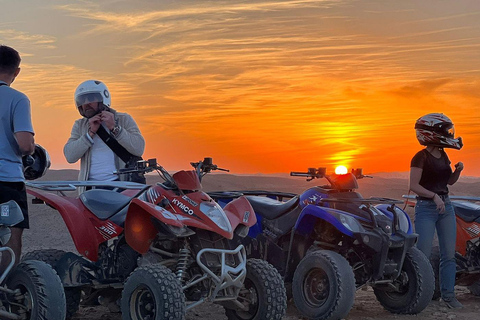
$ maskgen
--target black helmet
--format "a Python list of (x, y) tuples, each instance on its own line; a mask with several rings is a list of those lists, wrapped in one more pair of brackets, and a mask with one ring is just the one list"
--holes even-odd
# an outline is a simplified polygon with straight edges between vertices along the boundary
[(462, 137), (455, 138), (454, 124), (448, 117), (441, 113), (430, 113), (419, 118), (416, 122), (415, 127), (417, 139), (421, 145), (428, 146), (432, 146), (444, 148), (451, 148), (459, 150), (463, 147)]
[(36, 143), (34, 154), (22, 157), (24, 169), (24, 175), (26, 180), (34, 180), (44, 176), (51, 164), (50, 158), (48, 152), (44, 148), (37, 144)]

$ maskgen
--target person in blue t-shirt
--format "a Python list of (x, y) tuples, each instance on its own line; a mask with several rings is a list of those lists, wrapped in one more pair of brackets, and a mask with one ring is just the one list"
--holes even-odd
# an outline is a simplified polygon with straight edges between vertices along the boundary
[[(22, 246), (22, 236), (24, 228), (29, 228), (28, 211), (25, 183), (22, 160), (22, 156), (31, 154), (35, 151), (34, 134), (31, 118), (31, 113), (30, 102), (26, 95), (10, 87), (20, 71), (20, 63), (21, 59), (19, 53), (14, 49), (4, 45), (0, 45), (0, 151), (0, 204), (12, 200), (16, 201), (21, 208), (25, 219), (11, 228), (11, 235), (10, 239), (6, 245), (12, 249), (15, 254), (16, 259), (15, 264), (19, 262)], [(0, 270), (5, 270), (11, 260), (10, 254), (3, 250)]]

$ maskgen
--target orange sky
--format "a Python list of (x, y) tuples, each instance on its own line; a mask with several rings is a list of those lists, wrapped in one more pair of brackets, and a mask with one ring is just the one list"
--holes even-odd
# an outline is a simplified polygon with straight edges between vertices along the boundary
[(327, 167), (331, 173), (336, 164), (363, 168), (365, 173), (408, 171), (411, 157), (420, 149), (413, 127), (415, 120), (428, 112), (443, 112), (455, 122), (457, 134), (463, 137), (465, 146), (461, 151), (447, 150), (452, 162), (464, 161), (465, 175), (480, 176), (480, 98), (480, 1), (375, 1), (371, 0), (327, 1), (146, 1), (14, 1), (0, 0), (0, 42), (16, 48), (23, 55), (22, 72), (13, 86), (27, 94), (32, 103), (36, 141), (47, 148), (52, 158), (53, 169), (78, 168), (67, 163), (63, 156), (63, 146), (69, 136), (73, 121), (80, 116), (73, 105), (73, 92), (79, 83), (90, 78), (105, 81), (111, 92), (113, 108), (132, 114), (148, 142), (144, 158), (155, 157), (168, 170), (184, 169), (206, 156), (213, 157), (215, 163), (236, 173), (270, 173), (300, 171), (310, 167)]

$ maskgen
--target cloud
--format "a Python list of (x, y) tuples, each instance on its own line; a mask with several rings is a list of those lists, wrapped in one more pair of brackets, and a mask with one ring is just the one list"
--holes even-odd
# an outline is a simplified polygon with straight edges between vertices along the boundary
[(19, 47), (25, 48), (29, 48), (29, 51), (32, 51), (32, 46), (39, 48), (52, 49), (56, 49), (56, 43), (57, 39), (54, 37), (49, 35), (33, 34), (16, 30), (10, 29), (0, 30), (0, 42), (11, 43), (15, 43)]
[(452, 82), (452, 79), (434, 79), (428, 80), (420, 81), (412, 85), (407, 85), (399, 88), (395, 90), (390, 91), (390, 93), (401, 96), (406, 97), (413, 98), (418, 97), (422, 97), (426, 95), (430, 95), (440, 88)]

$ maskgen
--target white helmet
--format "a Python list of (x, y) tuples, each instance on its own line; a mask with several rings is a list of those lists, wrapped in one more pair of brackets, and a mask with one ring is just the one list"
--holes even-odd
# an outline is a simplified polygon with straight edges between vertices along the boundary
[(82, 105), (89, 102), (100, 102), (103, 106), (100, 105), (100, 111), (102, 111), (106, 108), (109, 108), (111, 104), (111, 97), (108, 89), (104, 83), (100, 81), (94, 80), (88, 80), (83, 82), (76, 88), (74, 96), (76, 105), (78, 109), (80, 114), (85, 117), (84, 113), (83, 115)]
[(441, 113), (432, 113), (421, 117), (416, 121), (415, 125), (416, 135), (418, 140), (421, 145), (430, 146), (434, 146), (444, 148), (452, 148), (460, 150), (463, 146), (462, 137), (455, 138), (454, 135), (455, 134), (454, 125), (448, 117)]

